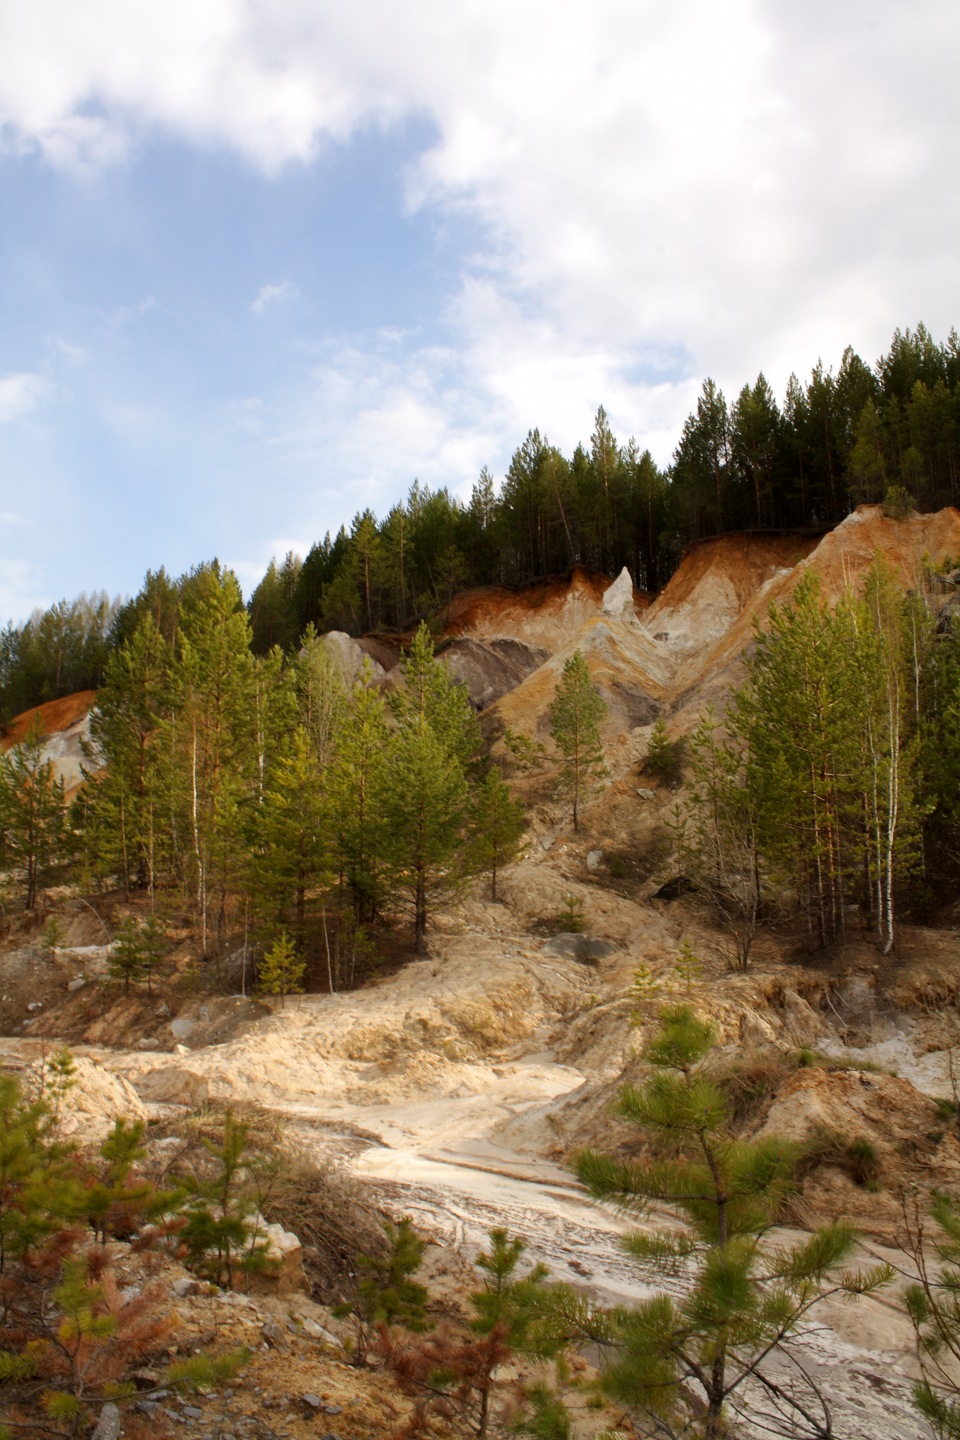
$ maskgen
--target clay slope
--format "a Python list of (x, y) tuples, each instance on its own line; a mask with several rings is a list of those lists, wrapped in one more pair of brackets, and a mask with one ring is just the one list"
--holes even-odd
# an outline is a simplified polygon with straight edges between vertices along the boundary
[(89, 724), (90, 712), (96, 700), (96, 690), (86, 690), (48, 702), (21, 713), (5, 726), (0, 741), (0, 746), (6, 752), (24, 739), (34, 725), (38, 724), (44, 740), (41, 756), (42, 761), (52, 763), (55, 778), (63, 780), (68, 797), (82, 784), (81, 765), (86, 764), (81, 748), (81, 742), (89, 740)]
[[(672, 733), (683, 733), (709, 701), (722, 709), (727, 689), (742, 678), (741, 656), (752, 640), (755, 622), (762, 624), (771, 604), (788, 601), (805, 573), (817, 574), (826, 600), (837, 601), (847, 586), (855, 587), (878, 554), (895, 568), (905, 589), (920, 584), (925, 564), (937, 565), (960, 554), (960, 512), (952, 508), (899, 521), (885, 517), (880, 506), (862, 506), (823, 538), (742, 534), (717, 537), (690, 548), (663, 592), (648, 607), (634, 597), (633, 613), (605, 614), (602, 592), (591, 611), (584, 580), (572, 579), (566, 594), (554, 589), (548, 597), (549, 617), (542, 633), (553, 641), (551, 658), (497, 704), (498, 712), (510, 728), (542, 733), (548, 725), (547, 713), (564, 661), (579, 648), (610, 707), (608, 738), (649, 723), (662, 708), (675, 714)], [(491, 603), (473, 606), (468, 615), (475, 636), (482, 638), (486, 624), (521, 623), (523, 598), (514, 597), (503, 613)], [(595, 577), (590, 577), (590, 594), (596, 594)]]
[[(885, 517), (880, 506), (861, 506), (790, 565), (773, 567), (752, 594), (730, 617), (724, 629), (709, 622), (710, 598), (723, 586), (734, 586), (737, 567), (729, 563), (731, 541), (750, 542), (751, 537), (732, 537), (711, 544), (722, 548), (716, 567), (705, 567), (682, 600), (685, 561), (647, 617), (659, 626), (671, 619), (679, 633), (690, 633), (701, 623), (706, 643), (696, 649), (685, 648), (675, 674), (674, 708), (686, 711), (702, 710), (709, 700), (720, 706), (728, 688), (742, 679), (741, 654), (752, 643), (755, 619), (762, 624), (771, 604), (787, 603), (805, 574), (817, 575), (825, 600), (836, 602), (847, 587), (856, 588), (878, 555), (894, 568), (906, 590), (920, 585), (925, 564), (935, 566), (960, 553), (960, 512), (952, 507), (899, 521)], [(702, 558), (696, 555), (689, 558), (702, 567)]]
[[(465, 592), (453, 601), (443, 617), (444, 632), (453, 637), (468, 636), (485, 640), (508, 638), (552, 652), (561, 648), (582, 625), (601, 613), (603, 595), (611, 583), (608, 577), (576, 567), (569, 578), (549, 578), (519, 591), (502, 586), (491, 586)], [(651, 602), (643, 593), (635, 595), (636, 608), (642, 609)]]

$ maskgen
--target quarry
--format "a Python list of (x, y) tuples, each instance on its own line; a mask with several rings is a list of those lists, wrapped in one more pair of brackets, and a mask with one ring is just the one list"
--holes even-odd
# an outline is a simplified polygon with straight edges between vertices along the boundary
[[(431, 917), (426, 957), (406, 957), (361, 988), (268, 1000), (251, 992), (243, 966), (226, 956), (221, 975), (122, 994), (106, 983), (110, 928), (92, 907), (63, 897), (66, 932), (51, 954), (28, 927), (11, 923), (3, 943), (0, 1063), (21, 1076), (66, 1044), (77, 1061), (76, 1084), (63, 1096), (64, 1130), (79, 1142), (102, 1137), (116, 1113), (166, 1127), (174, 1116), (228, 1110), (273, 1116), (287, 1145), (341, 1185), (358, 1212), (410, 1218), (426, 1240), (429, 1280), (454, 1308), (493, 1226), (524, 1239), (527, 1259), (604, 1305), (625, 1304), (664, 1288), (682, 1294), (683, 1275), (667, 1276), (625, 1254), (619, 1241), (638, 1219), (593, 1203), (572, 1172), (572, 1159), (584, 1146), (631, 1156), (638, 1139), (611, 1109), (622, 1087), (643, 1076), (641, 1052), (663, 1003), (688, 1003), (715, 1025), (719, 1061), (737, 1062), (748, 1076), (736, 1117), (744, 1137), (779, 1136), (805, 1144), (826, 1133), (870, 1144), (869, 1184), (837, 1149), (806, 1172), (769, 1246), (842, 1219), (858, 1230), (858, 1264), (892, 1263), (899, 1279), (871, 1296), (829, 1298), (801, 1337), (805, 1368), (829, 1403), (831, 1436), (910, 1440), (926, 1431), (911, 1402), (917, 1367), (914, 1331), (896, 1298), (911, 1265), (901, 1245), (913, 1200), (960, 1183), (960, 1128), (944, 1101), (956, 1100), (960, 915), (946, 896), (936, 925), (901, 924), (889, 955), (851, 922), (843, 944), (818, 953), (783, 928), (760, 929), (746, 972), (731, 964), (731, 940), (703, 898), (677, 888), (669, 818), (684, 790), (644, 771), (653, 724), (661, 716), (674, 743), (689, 735), (709, 703), (721, 713), (758, 625), (812, 573), (834, 600), (882, 555), (907, 591), (929, 585), (930, 571), (960, 552), (960, 513), (952, 509), (895, 520), (866, 505), (824, 537), (736, 534), (697, 543), (659, 596), (636, 593), (627, 571), (612, 581), (581, 570), (523, 592), (491, 587), (456, 597), (442, 617), (441, 657), (469, 692), (495, 749), (507, 732), (549, 741), (549, 707), (566, 660), (579, 651), (608, 706), (602, 737), (608, 776), (585, 805), (576, 834), (543, 772), (513, 777), (528, 818), (522, 854), (498, 876), (496, 903), (478, 880)], [(268, 1436), (401, 1434), (405, 1413), (384, 1372), (347, 1363), (344, 1326), (311, 1279), (307, 1275), (262, 1295), (190, 1293), (172, 1267), (162, 1283), (180, 1288), (178, 1334), (241, 1336), (256, 1353), (248, 1378), (227, 1399), (199, 1399), (195, 1414), (131, 1412), (125, 1434), (158, 1417), (171, 1433)], [(87, 693), (39, 709), (46, 749), (69, 791), (81, 784), (81, 744), (94, 696)], [(385, 638), (324, 637), (348, 683), (368, 660), (372, 685), (396, 685), (399, 654)], [(626, 1419), (580, 1403), (575, 1434), (632, 1433)], [(745, 1409), (731, 1433), (759, 1436)], [(28, 716), (5, 735), (7, 748), (24, 732)], [(698, 957), (695, 972), (676, 963), (685, 951)]]

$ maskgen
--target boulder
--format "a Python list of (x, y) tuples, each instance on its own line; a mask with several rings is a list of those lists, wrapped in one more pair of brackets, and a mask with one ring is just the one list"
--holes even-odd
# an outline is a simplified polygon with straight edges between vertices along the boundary
[(321, 641), (333, 662), (338, 669), (346, 686), (353, 684), (365, 661), (370, 665), (372, 679), (381, 679), (385, 673), (384, 667), (369, 655), (358, 642), (344, 632), (331, 631), (320, 637)]
[(552, 937), (544, 943), (541, 953), (546, 956), (575, 960), (580, 963), (592, 965), (616, 952), (617, 946), (601, 937), (569, 932), (563, 932)]
[(454, 678), (467, 689), (472, 704), (479, 710), (484, 710), (520, 684), (549, 658), (549, 651), (508, 637), (490, 640), (462, 637), (445, 648), (440, 657)]
[(257, 1217), (258, 1240), (268, 1243), (268, 1266), (261, 1272), (252, 1274), (250, 1278), (250, 1289), (252, 1293), (286, 1295), (297, 1292), (308, 1292), (309, 1288), (303, 1267), (303, 1252), (299, 1238), (279, 1224), (269, 1224), (261, 1218)]
[(628, 622), (636, 618), (633, 581), (625, 565), (616, 580), (603, 594), (602, 603), (603, 614), (617, 620)]

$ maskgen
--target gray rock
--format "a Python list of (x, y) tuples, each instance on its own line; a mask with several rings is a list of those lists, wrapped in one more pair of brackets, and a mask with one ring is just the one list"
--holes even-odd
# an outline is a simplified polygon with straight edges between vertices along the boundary
[(331, 660), (339, 671), (344, 683), (348, 686), (352, 685), (366, 662), (369, 666), (372, 680), (382, 678), (386, 672), (381, 664), (362, 648), (359, 643), (344, 632), (332, 631), (321, 636), (320, 639)]
[(172, 1283), (171, 1288), (173, 1294), (178, 1298), (184, 1298), (188, 1296), (199, 1294), (201, 1290), (201, 1284), (194, 1278), (189, 1276), (185, 1276), (177, 1279)]
[(302, 1402), (310, 1409), (315, 1411), (320, 1409), (321, 1405), (320, 1396), (312, 1392), (306, 1392), (301, 1395)]
[(69, 993), (75, 993), (87, 984), (85, 976), (77, 976), (69, 982), (66, 988)]
[(619, 620), (634, 620), (636, 616), (634, 604), (634, 592), (632, 579), (625, 565), (616, 580), (604, 593), (602, 601), (602, 610), (604, 614)]
[(94, 1430), (92, 1440), (118, 1440), (121, 1432), (121, 1420), (119, 1408), (112, 1402), (106, 1402), (103, 1407), (96, 1426)]
[(184, 1416), (190, 1419), (199, 1419), (203, 1417), (203, 1411), (198, 1407), (185, 1404), (181, 1408)]
[(138, 1042), (138, 1049), (142, 1051), (151, 1051), (161, 1048), (160, 1043), (157, 1037), (150, 1036), (142, 1037)]
[(643, 799), (649, 801), (654, 801), (656, 798), (656, 793), (654, 790), (647, 787), (637, 787), (637, 794)]
[(501, 638), (490, 641), (469, 637), (462, 637), (455, 640), (442, 651), (440, 658), (455, 679), (467, 689), (472, 704), (479, 710), (485, 709), (517, 686), (549, 658), (549, 651), (509, 638)]
[(603, 850), (591, 850), (586, 857), (586, 865), (587, 869), (593, 872), (597, 871), (601, 868), (603, 861)]
[(174, 1036), (179, 1042), (187, 1039), (196, 1027), (197, 1022), (193, 1019), (188, 1017), (178, 1017), (171, 1022), (169, 1027)]
[(574, 933), (566, 932), (554, 936), (545, 942), (541, 951), (542, 955), (573, 960), (585, 964), (591, 965), (615, 953), (617, 948), (613, 943), (600, 937)]

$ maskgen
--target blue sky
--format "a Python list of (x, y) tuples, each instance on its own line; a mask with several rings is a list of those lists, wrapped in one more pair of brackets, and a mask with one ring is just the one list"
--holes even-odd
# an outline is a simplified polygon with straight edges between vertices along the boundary
[(171, 0), (162, 13), (140, 0), (33, 0), (0, 18), (0, 621), (86, 589), (134, 593), (148, 567), (179, 571), (214, 554), (235, 567), (248, 594), (272, 554), (300, 551), (368, 505), (382, 515), (416, 478), (466, 495), (484, 463), (498, 475), (534, 424), (569, 452), (603, 403), (621, 440), (633, 434), (665, 463), (706, 374), (733, 396), (763, 368), (779, 394), (793, 368), (804, 377), (818, 357), (836, 365), (847, 342), (873, 362), (897, 327), (925, 321), (938, 339), (960, 320), (960, 194), (954, 182), (960, 13), (952, 0), (929, 0), (909, 13), (897, 2), (791, 5), (740, 0), (596, 0), (589, 8), (539, 0), (363, 1), (350, 11), (323, 0)]

